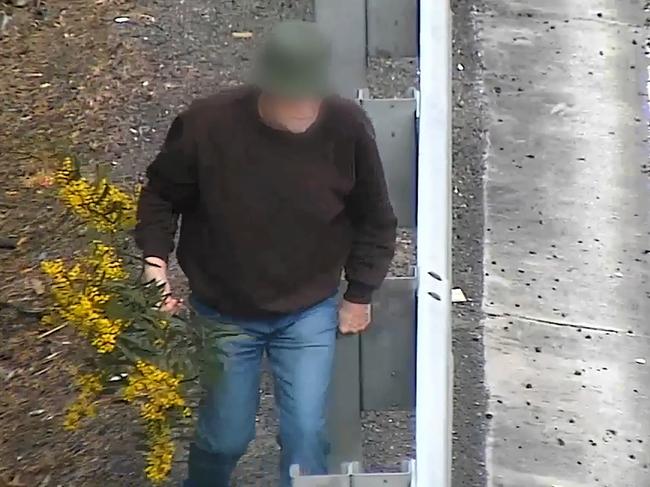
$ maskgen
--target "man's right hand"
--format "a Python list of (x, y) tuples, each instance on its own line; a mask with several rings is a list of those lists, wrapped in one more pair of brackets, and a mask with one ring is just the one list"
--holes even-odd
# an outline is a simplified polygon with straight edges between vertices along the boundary
[(145, 259), (144, 277), (144, 281), (148, 283), (152, 281), (159, 285), (162, 285), (162, 290), (163, 300), (160, 306), (161, 310), (172, 314), (180, 310), (183, 304), (183, 300), (173, 297), (170, 285), (167, 278), (167, 263), (163, 260), (157, 257), (146, 257)]

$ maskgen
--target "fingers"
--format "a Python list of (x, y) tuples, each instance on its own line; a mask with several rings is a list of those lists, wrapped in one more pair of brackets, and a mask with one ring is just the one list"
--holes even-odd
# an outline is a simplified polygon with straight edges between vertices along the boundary
[(370, 324), (370, 320), (367, 318), (361, 318), (341, 313), (339, 320), (339, 331), (343, 334), (355, 334), (360, 333), (366, 330)]
[(160, 289), (162, 296), (161, 302), (157, 305), (160, 310), (172, 314), (178, 312), (183, 306), (183, 300), (172, 296), (172, 290), (165, 271), (159, 267), (147, 266), (144, 277), (145, 283), (154, 283)]
[(339, 330), (342, 334), (347, 335), (351, 335), (359, 333), (359, 332), (363, 330), (357, 330), (356, 327), (353, 327), (347, 324), (340, 324), (339, 326)]
[(165, 312), (173, 314), (181, 310), (184, 306), (184, 302), (182, 299), (171, 297), (173, 296), (167, 296), (162, 303), (160, 309)]
[(368, 327), (371, 321), (371, 306), (368, 304), (363, 304), (353, 303), (343, 300), (339, 310), (339, 331), (343, 334), (356, 334), (365, 331)]
[(358, 326), (340, 326), (339, 329), (340, 332), (345, 335), (352, 335), (361, 333), (365, 331), (367, 327), (367, 326), (360, 327)]
[(356, 334), (360, 333), (364, 331), (368, 328), (368, 323), (364, 324), (352, 324), (346, 323), (348, 324), (339, 324), (339, 331), (343, 334)]

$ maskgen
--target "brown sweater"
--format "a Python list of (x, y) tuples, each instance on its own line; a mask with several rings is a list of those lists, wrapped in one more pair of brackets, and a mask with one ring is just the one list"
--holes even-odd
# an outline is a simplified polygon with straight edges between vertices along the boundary
[(374, 290), (382, 284), (394, 252), (396, 220), (388, 197), (384, 175), (371, 124), (362, 109), (353, 102), (337, 98), (327, 99), (317, 123), (306, 134), (297, 135), (271, 128), (263, 123), (257, 111), (258, 94), (254, 88), (242, 87), (197, 101), (173, 121), (162, 150), (147, 170), (148, 181), (139, 201), (136, 241), (145, 255), (166, 259), (173, 250), (178, 217), (182, 216), (177, 258), (189, 281), (192, 293), (202, 302), (226, 314), (245, 317), (256, 317), (295, 312), (323, 300), (336, 292), (344, 268), (348, 285), (345, 297), (351, 302), (368, 303)]

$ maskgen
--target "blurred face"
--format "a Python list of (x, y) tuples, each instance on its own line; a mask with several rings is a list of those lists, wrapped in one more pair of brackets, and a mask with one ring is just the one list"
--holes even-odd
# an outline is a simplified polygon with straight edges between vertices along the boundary
[(262, 100), (262, 112), (263, 116), (279, 128), (295, 134), (300, 134), (306, 132), (316, 121), (320, 112), (322, 101), (321, 99), (295, 99), (283, 98), (272, 96), (264, 96)]

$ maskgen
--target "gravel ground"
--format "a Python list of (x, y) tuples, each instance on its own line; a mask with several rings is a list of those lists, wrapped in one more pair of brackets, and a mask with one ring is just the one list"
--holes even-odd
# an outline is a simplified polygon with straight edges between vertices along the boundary
[(453, 227), (453, 286), (462, 288), (469, 300), (467, 303), (453, 305), (453, 342), (455, 373), (454, 390), (453, 453), (453, 487), (480, 487), (485, 485), (485, 458), (486, 404), (487, 396), (484, 383), (484, 360), (481, 306), (483, 283), (483, 175), (486, 138), (483, 126), (482, 65), (471, 13), (482, 6), (480, 0), (452, 0), (454, 18), (453, 47)]
[(371, 57), (368, 61), (368, 74), (367, 79), (370, 95), (375, 98), (392, 98), (409, 97), (409, 88), (416, 87), (418, 83), (417, 74), (417, 60), (413, 58), (408, 58), (392, 59)]

